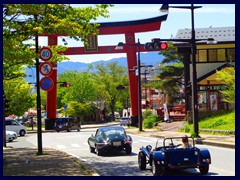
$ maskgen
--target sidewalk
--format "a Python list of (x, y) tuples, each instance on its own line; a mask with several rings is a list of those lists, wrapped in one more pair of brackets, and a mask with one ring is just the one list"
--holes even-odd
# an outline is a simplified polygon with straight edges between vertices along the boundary
[[(6, 176), (98, 176), (98, 174), (93, 170), (87, 167), (81, 160), (66, 153), (55, 149), (49, 148), (43, 148), (43, 155), (36, 155), (37, 151), (37, 148), (12, 148), (8, 147), (3, 149), (3, 175)], [(181, 136), (187, 133), (176, 132), (177, 129), (182, 126), (182, 122), (174, 122), (172, 123), (163, 123), (161, 129), (147, 129), (142, 132), (138, 132), (138, 128), (126, 128), (127, 133), (132, 134), (136, 134), (146, 136), (150, 136), (160, 138), (174, 136)], [(222, 147), (228, 147), (235, 148), (235, 136), (224, 136), (206, 135), (200, 134), (201, 138), (197, 139), (196, 138), (197, 144), (207, 144), (214, 145)], [(119, 122), (108, 122), (110, 123), (98, 124), (82, 125), (82, 129), (90, 128), (94, 128), (98, 127), (107, 126), (119, 125)], [(28, 131), (28, 133), (35, 133), (38, 131)], [(44, 133), (49, 131), (43, 131)]]

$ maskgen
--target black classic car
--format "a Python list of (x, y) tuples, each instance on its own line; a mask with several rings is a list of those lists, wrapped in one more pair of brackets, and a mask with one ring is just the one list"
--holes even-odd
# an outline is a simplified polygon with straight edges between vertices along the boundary
[(117, 126), (111, 126), (107, 127), (97, 128), (95, 135), (92, 134), (88, 139), (89, 149), (90, 147), (90, 152), (92, 153), (96, 152), (97, 155), (103, 155), (104, 153), (111, 152), (121, 151), (125, 150), (127, 154), (131, 154), (132, 150), (132, 140), (131, 136), (127, 135), (125, 130), (123, 127)]
[[(159, 146), (159, 139), (156, 144), (156, 146), (153, 150), (151, 144), (145, 147), (141, 147), (138, 156), (138, 162), (140, 170), (145, 170), (148, 163), (151, 167), (152, 172), (154, 176), (164, 175), (164, 174), (172, 169), (199, 168), (201, 174), (207, 174), (209, 170), (209, 166), (211, 163), (211, 159), (210, 152), (205, 148), (198, 148), (195, 146), (195, 142), (193, 138), (189, 137), (170, 137), (172, 138), (167, 138), (163, 139), (163, 142), (162, 146)], [(187, 142), (190, 142), (187, 147), (183, 144), (179, 143), (184, 140), (187, 138)]]

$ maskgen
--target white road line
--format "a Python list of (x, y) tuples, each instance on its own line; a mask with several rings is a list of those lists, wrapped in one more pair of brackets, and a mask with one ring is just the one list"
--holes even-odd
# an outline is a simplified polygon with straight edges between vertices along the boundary
[(82, 146), (78, 145), (80, 144), (71, 144), (72, 147), (77, 147), (77, 148)]
[(57, 145), (55, 146), (59, 149), (67, 149), (67, 147), (63, 145)]
[(140, 139), (137, 141), (149, 143), (155, 142), (151, 140), (146, 140)]

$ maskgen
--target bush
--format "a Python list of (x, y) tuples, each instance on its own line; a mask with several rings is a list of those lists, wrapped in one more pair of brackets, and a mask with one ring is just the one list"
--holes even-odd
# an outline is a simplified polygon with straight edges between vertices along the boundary
[(189, 124), (184, 124), (184, 131), (185, 133), (189, 133), (190, 132), (190, 128)]
[(158, 120), (158, 116), (156, 115), (152, 115), (148, 116), (145, 120), (144, 118), (143, 124), (143, 127), (146, 128), (152, 128), (154, 125)]
[(153, 115), (152, 110), (150, 109), (145, 109), (147, 110), (142, 113), (143, 119), (147, 119), (149, 116)]

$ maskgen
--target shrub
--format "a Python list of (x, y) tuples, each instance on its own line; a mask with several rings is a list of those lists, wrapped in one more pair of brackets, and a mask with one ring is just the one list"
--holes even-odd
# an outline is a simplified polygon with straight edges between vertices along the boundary
[(152, 115), (153, 115), (152, 110), (150, 109), (145, 109), (147, 110), (142, 113), (143, 117), (143, 119), (145, 119)]
[(184, 124), (184, 131), (185, 133), (189, 133), (190, 132), (190, 128), (189, 124)]
[(154, 125), (158, 120), (158, 116), (156, 115), (152, 115), (148, 116), (145, 120), (144, 118), (143, 124), (143, 127), (146, 128), (152, 128)]

